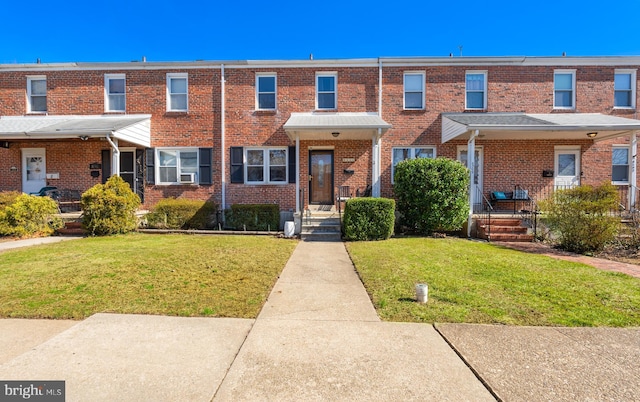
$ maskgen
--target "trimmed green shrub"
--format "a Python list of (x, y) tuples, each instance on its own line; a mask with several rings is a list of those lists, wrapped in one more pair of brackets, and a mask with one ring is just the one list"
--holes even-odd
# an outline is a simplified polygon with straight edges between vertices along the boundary
[(146, 215), (147, 222), (151, 227), (158, 228), (181, 229), (206, 229), (212, 227), (215, 219), (216, 207), (214, 203), (206, 201), (183, 199), (167, 198), (158, 202), (150, 213)]
[(423, 157), (400, 162), (395, 168), (394, 185), (394, 191), (397, 201), (397, 208), (401, 216), (401, 224), (413, 231), (423, 234), (429, 234), (435, 231), (450, 231), (459, 230), (467, 220), (469, 208), (468, 202), (469, 170), (459, 162), (445, 158), (428, 159)]
[(374, 198), (366, 197), (364, 198), (353, 198), (348, 200), (345, 205), (345, 210), (343, 218), (343, 233), (346, 240), (385, 240), (392, 237), (395, 219), (395, 200), (383, 198)]
[(130, 232), (136, 229), (138, 224), (135, 212), (141, 203), (140, 199), (130, 188), (128, 184), (120, 176), (113, 176), (109, 178), (105, 184), (97, 184), (82, 194), (81, 201), (81, 205), (83, 212), (83, 227), (92, 235), (106, 235)]
[(21, 193), (17, 191), (7, 191), (5, 192), (0, 192), (0, 210), (13, 203), (22, 193)]
[(233, 204), (230, 209), (225, 211), (226, 227), (237, 230), (277, 231), (280, 223), (280, 212), (278, 204)]
[[(49, 235), (53, 234), (55, 230), (63, 226), (61, 219), (56, 216), (58, 210), (56, 202), (48, 197), (35, 196), (24, 194), (20, 194), (9, 204), (0, 209), (0, 235), (23, 237)], [(8, 202), (9, 197), (5, 197), (2, 202)]]
[(566, 250), (579, 253), (599, 251), (607, 244), (615, 240), (619, 226), (619, 219), (611, 212), (616, 210), (619, 205), (619, 197), (616, 187), (610, 184), (603, 184), (602, 186), (594, 187), (586, 185), (564, 190), (558, 190), (549, 198), (540, 202), (539, 207), (543, 214), (543, 220), (552, 232), (558, 236), (559, 246)]

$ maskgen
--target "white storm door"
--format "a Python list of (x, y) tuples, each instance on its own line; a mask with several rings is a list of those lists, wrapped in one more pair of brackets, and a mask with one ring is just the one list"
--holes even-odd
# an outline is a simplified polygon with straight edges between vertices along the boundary
[(571, 188), (580, 185), (580, 147), (575, 148), (555, 149), (554, 166), (554, 184), (556, 189), (560, 189)]
[[(475, 149), (475, 161), (474, 178), (473, 182), (475, 190), (477, 195), (482, 194), (483, 188), (483, 148), (476, 146)], [(457, 158), (464, 166), (468, 167), (468, 151), (467, 146), (459, 146)], [(476, 200), (479, 204), (479, 200), (476, 196)]]
[(25, 193), (37, 193), (41, 188), (46, 186), (46, 152), (44, 148), (24, 148), (22, 151), (22, 191)]

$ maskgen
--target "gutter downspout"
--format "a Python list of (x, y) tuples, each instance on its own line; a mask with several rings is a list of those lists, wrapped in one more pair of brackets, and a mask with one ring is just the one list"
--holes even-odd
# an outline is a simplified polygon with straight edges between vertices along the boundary
[(301, 204), (300, 193), (300, 140), (299, 135), (296, 131), (295, 136), (295, 149), (296, 167), (297, 171), (295, 184), (296, 202), (296, 214), (301, 214), (301, 208), (300, 202)]
[[(372, 197), (380, 197), (381, 191), (380, 180), (381, 170), (380, 166), (381, 154), (381, 141), (382, 131), (379, 127), (376, 134), (374, 133), (372, 147)], [(378, 62), (379, 73), (378, 107), (378, 116), (382, 119), (382, 77), (383, 79), (382, 70), (382, 61), (379, 57)]]
[[(226, 112), (225, 107), (225, 73), (224, 64), (221, 64), (221, 208), (223, 212), (226, 208), (226, 158), (225, 135), (225, 116)], [(223, 221), (224, 219), (224, 212), (223, 214)]]
[(632, 154), (630, 181), (631, 184), (629, 190), (629, 206), (631, 210), (636, 210), (636, 205), (637, 177), (637, 132), (634, 131), (631, 136), (631, 156)]
[(111, 175), (120, 176), (120, 152), (118, 148), (117, 139), (113, 142), (110, 136), (114, 134), (113, 130), (111, 133), (107, 133), (105, 138), (110, 145), (113, 151), (112, 160), (112, 171)]
[(479, 135), (479, 130), (474, 130), (470, 137), (468, 141), (467, 154), (467, 166), (470, 172), (469, 195), (468, 194), (469, 202), (469, 209), (467, 231), (467, 237), (471, 239), (471, 234), (473, 214), (473, 209), (475, 201), (475, 194), (476, 186), (474, 182), (475, 172), (475, 140)]

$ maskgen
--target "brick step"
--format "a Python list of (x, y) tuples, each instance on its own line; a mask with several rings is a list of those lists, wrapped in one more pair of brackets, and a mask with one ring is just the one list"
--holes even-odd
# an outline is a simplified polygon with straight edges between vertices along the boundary
[(519, 226), (505, 226), (487, 225), (483, 225), (485, 226), (480, 226), (480, 230), (484, 232), (495, 233), (525, 233), (529, 230), (527, 227)]
[(516, 242), (533, 242), (534, 236), (529, 234), (522, 234), (500, 233), (491, 233), (490, 239), (484, 238), (487, 240), (493, 241)]
[(513, 218), (514, 219), (508, 218), (494, 218), (490, 219), (478, 219), (477, 224), (483, 226), (487, 225), (506, 226), (519, 226), (522, 224), (522, 220)]
[(86, 231), (82, 227), (82, 222), (78, 221), (64, 221), (64, 227), (57, 230), (57, 233), (63, 235), (86, 235)]

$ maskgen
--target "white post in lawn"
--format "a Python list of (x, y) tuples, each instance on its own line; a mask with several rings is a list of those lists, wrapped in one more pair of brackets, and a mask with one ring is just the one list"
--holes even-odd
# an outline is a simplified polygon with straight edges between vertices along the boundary
[(635, 210), (636, 206), (637, 176), (637, 132), (633, 132), (631, 136), (631, 154), (632, 158), (631, 163), (630, 181), (629, 192), (629, 206)]
[(469, 195), (468, 194), (469, 202), (469, 209), (468, 220), (467, 235), (469, 239), (471, 236), (471, 232), (473, 213), (473, 208), (475, 201), (475, 186), (474, 182), (475, 172), (475, 139), (479, 134), (479, 130), (474, 130), (471, 135), (468, 141), (467, 154), (467, 166), (470, 172)]

